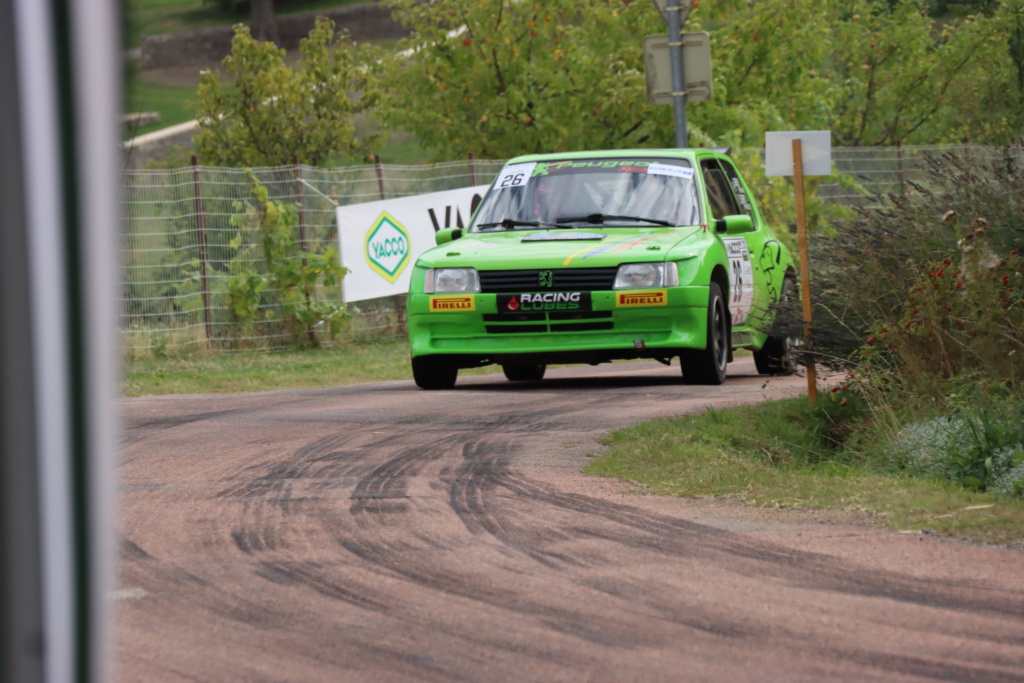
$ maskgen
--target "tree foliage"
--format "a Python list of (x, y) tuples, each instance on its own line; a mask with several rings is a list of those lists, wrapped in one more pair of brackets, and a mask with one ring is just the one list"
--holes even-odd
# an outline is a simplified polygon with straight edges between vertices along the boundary
[[(1024, 132), (1018, 112), (1024, 99), (1024, 0), (957, 3), (958, 13), (938, 20), (929, 15), (929, 5), (918, 0), (720, 0), (701, 4), (690, 14), (685, 31), (707, 30), (711, 35), (715, 95), (711, 101), (686, 105), (691, 145), (761, 147), (765, 130), (832, 130), (837, 145), (860, 146), (962, 142), (1002, 144)], [(389, 81), (397, 85), (386, 107), (388, 123), (412, 131), (442, 159), (472, 154), (500, 158), (519, 153), (579, 148), (672, 146), (674, 139), (672, 107), (646, 105), (642, 36), (666, 32), (665, 25), (651, 3), (602, 0), (527, 2), (512, 0), (384, 0), (396, 18), (412, 30), (405, 57), (390, 66)], [(964, 15), (966, 8), (985, 12)]]
[(388, 122), (416, 133), (424, 145), (435, 150), (440, 158), (463, 157), (470, 153), (492, 158), (506, 157), (513, 153), (540, 152), (571, 148), (636, 147), (663, 142), (664, 112), (646, 104), (641, 36), (661, 31), (661, 19), (650, 3), (600, 0), (487, 0), (479, 3), (460, 0), (384, 0), (394, 17), (413, 32), (402, 44), (407, 54), (391, 65), (390, 77), (395, 93), (386, 107)]
[(223, 61), (224, 70), (230, 79), (230, 84), (222, 84), (219, 70), (202, 71), (197, 101), (190, 102), (199, 124), (199, 131), (193, 140), (202, 163), (235, 166), (263, 166), (292, 164), (296, 156), (304, 163), (316, 165), (334, 156), (350, 157), (364, 154), (375, 142), (375, 137), (357, 138), (353, 118), (376, 105), (380, 97), (379, 83), (363, 65), (353, 43), (344, 34), (337, 39), (332, 21), (322, 17), (300, 45), (301, 63), (294, 68), (285, 63), (285, 52), (272, 43), (254, 40), (247, 26), (236, 25), (231, 52)]

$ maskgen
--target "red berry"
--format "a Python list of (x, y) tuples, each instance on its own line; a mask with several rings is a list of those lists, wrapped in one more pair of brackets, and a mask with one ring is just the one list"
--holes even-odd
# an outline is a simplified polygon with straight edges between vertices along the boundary
[(461, 42), (466, 46), (470, 46), (472, 43), (472, 39), (470, 38), (466, 38)]

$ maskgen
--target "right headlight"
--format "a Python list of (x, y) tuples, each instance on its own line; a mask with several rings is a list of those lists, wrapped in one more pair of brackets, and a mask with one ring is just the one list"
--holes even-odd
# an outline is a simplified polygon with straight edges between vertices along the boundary
[(456, 293), (472, 293), (481, 291), (479, 279), (477, 272), (474, 268), (436, 268), (427, 270), (424, 285), (424, 292), (429, 294)]
[(675, 262), (655, 262), (653, 263), (637, 263), (621, 264), (618, 268), (613, 286), (614, 290), (659, 288), (679, 285), (678, 271)]

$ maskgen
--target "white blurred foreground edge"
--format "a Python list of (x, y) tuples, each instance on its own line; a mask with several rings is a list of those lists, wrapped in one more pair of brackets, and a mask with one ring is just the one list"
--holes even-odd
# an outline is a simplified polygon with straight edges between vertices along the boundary
[(117, 427), (115, 400), (118, 357), (116, 327), (120, 120), (119, 5), (111, 0), (0, 0), (0, 147), (0, 462), (0, 615), (2, 634), (0, 681), (99, 682), (111, 680), (112, 589), (115, 576), (113, 522), (116, 505), (114, 475)]

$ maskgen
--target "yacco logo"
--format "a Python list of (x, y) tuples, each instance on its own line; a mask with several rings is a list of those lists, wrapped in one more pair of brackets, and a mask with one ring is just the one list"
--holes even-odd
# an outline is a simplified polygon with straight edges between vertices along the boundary
[(371, 268), (391, 283), (396, 282), (410, 261), (411, 256), (409, 232), (397, 220), (386, 212), (382, 213), (367, 233), (364, 249), (366, 259)]
[(648, 291), (637, 291), (619, 292), (617, 295), (617, 306), (622, 307), (667, 306), (667, 290), (650, 290)]
[(429, 300), (431, 312), (444, 312), (475, 311), (475, 297), (471, 296), (431, 296)]

